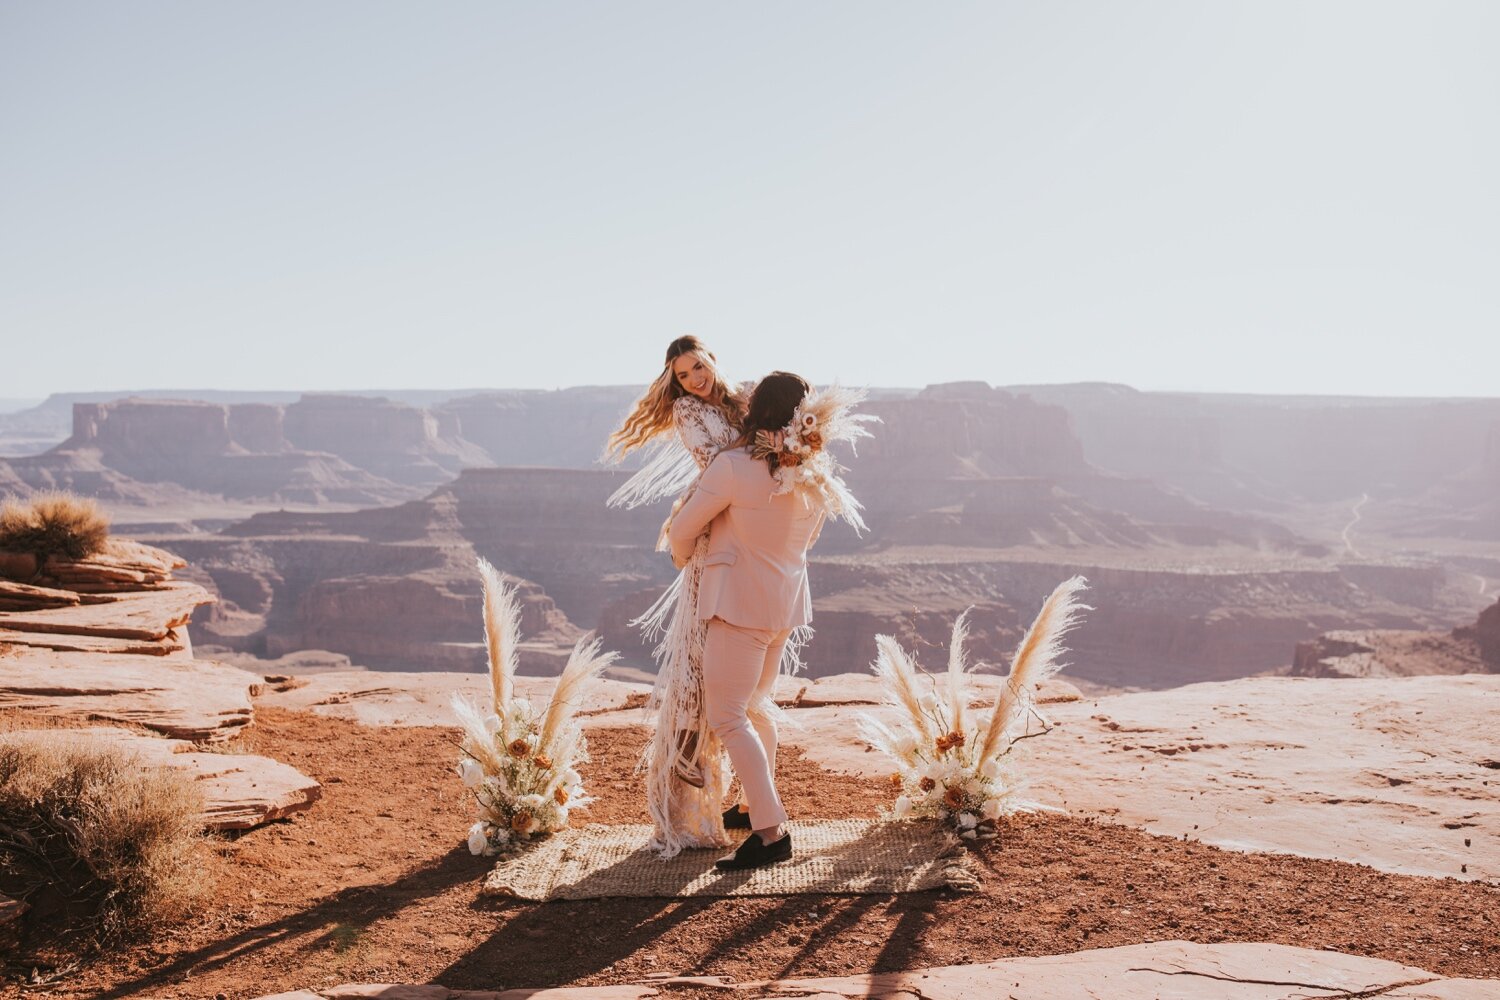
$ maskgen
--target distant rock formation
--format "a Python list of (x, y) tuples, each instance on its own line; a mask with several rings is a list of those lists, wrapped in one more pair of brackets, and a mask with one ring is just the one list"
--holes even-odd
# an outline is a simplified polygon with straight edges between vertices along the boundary
[(1400, 630), (1333, 631), (1297, 644), (1291, 673), (1295, 676), (1318, 677), (1389, 677), (1487, 672), (1500, 672), (1500, 601), (1481, 612), (1474, 625), (1457, 627), (1448, 632)]

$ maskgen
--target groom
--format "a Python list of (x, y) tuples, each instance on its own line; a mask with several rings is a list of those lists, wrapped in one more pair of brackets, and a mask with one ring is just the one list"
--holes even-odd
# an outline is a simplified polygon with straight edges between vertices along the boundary
[(796, 491), (773, 496), (778, 484), (770, 471), (778, 456), (753, 458), (747, 443), (756, 441), (756, 431), (776, 432), (788, 425), (809, 387), (799, 376), (777, 371), (761, 381), (750, 398), (743, 435), (710, 462), (690, 498), (672, 521), (669, 536), (674, 563), (681, 569), (690, 559), (698, 537), (707, 529), (709, 540), (699, 591), (698, 620), (708, 622), (703, 662), (704, 690), (708, 723), (724, 743), (748, 805), (748, 817), (735, 806), (725, 812), (725, 827), (751, 828), (752, 833), (732, 856), (716, 862), (721, 870), (744, 870), (787, 860), (792, 856), (792, 838), (783, 825), (788, 819), (775, 786), (774, 768), (777, 745), (775, 722), (762, 708), (772, 693), (782, 653), (793, 629), (811, 622), (811, 601), (807, 579), (806, 552), (817, 539), (825, 514)]

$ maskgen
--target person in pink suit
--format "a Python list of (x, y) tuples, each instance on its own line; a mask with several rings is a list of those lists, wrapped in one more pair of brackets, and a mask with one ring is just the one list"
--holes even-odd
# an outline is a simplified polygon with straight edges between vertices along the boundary
[(756, 708), (770, 698), (784, 649), (794, 629), (808, 625), (812, 618), (806, 554), (817, 539), (827, 511), (808, 491), (778, 489), (791, 461), (781, 442), (810, 387), (804, 378), (777, 371), (761, 381), (752, 394), (740, 436), (708, 464), (692, 495), (672, 520), (668, 536), (675, 565), (687, 565), (704, 530), (709, 534), (697, 604), (697, 620), (708, 623), (702, 663), (706, 720), (723, 744), (744, 791), (748, 814), (733, 807), (723, 815), (727, 826), (749, 827), (752, 833), (733, 855), (717, 862), (721, 870), (747, 869), (783, 861), (793, 856), (791, 837), (784, 825), (789, 819), (777, 792), (774, 773), (778, 737), (773, 714)]

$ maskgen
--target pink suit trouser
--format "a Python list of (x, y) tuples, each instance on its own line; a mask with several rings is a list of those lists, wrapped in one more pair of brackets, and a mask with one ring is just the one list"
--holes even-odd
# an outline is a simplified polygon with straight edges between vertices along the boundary
[(703, 665), (705, 702), (708, 723), (722, 741), (743, 789), (753, 829), (762, 830), (776, 826), (788, 820), (775, 786), (774, 770), (778, 739), (774, 721), (760, 709), (763, 699), (770, 699), (778, 673), (780, 659), (791, 630), (773, 630), (741, 627), (714, 617), (708, 624)]

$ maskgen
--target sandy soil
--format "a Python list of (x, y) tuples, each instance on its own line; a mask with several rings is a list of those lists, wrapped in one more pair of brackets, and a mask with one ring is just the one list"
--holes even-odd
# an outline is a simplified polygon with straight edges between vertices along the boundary
[[(1001, 841), (979, 851), (983, 885), (979, 893), (715, 900), (606, 900), (542, 904), (480, 900), (477, 891), (488, 862), (470, 856), (460, 841), (472, 816), (463, 790), (450, 769), (455, 731), (439, 728), (376, 729), (309, 714), (262, 708), (255, 728), (238, 741), (249, 751), (272, 754), (324, 782), (324, 799), (310, 811), (223, 842), (216, 900), (201, 918), (153, 940), (88, 958), (80, 968), (24, 995), (66, 997), (248, 997), (346, 982), (430, 982), (475, 989), (617, 982), (659, 973), (718, 974), (738, 980), (844, 974), (971, 962), (1162, 940), (1275, 942), (1387, 958), (1449, 976), (1500, 977), (1500, 887), (1397, 875), (1337, 862), (1237, 853), (1056, 815), (1009, 822)], [(792, 814), (806, 818), (873, 815), (887, 794), (876, 782), (826, 773), (791, 751), (783, 760), (779, 776)], [(581, 819), (604, 822), (646, 822), (630, 767), (645, 738), (642, 730), (592, 730), (595, 758), (585, 777), (600, 801)], [(34, 925), (1, 993), (19, 994), (19, 980), (35, 966), (43, 978), (79, 957), (59, 928)]]

